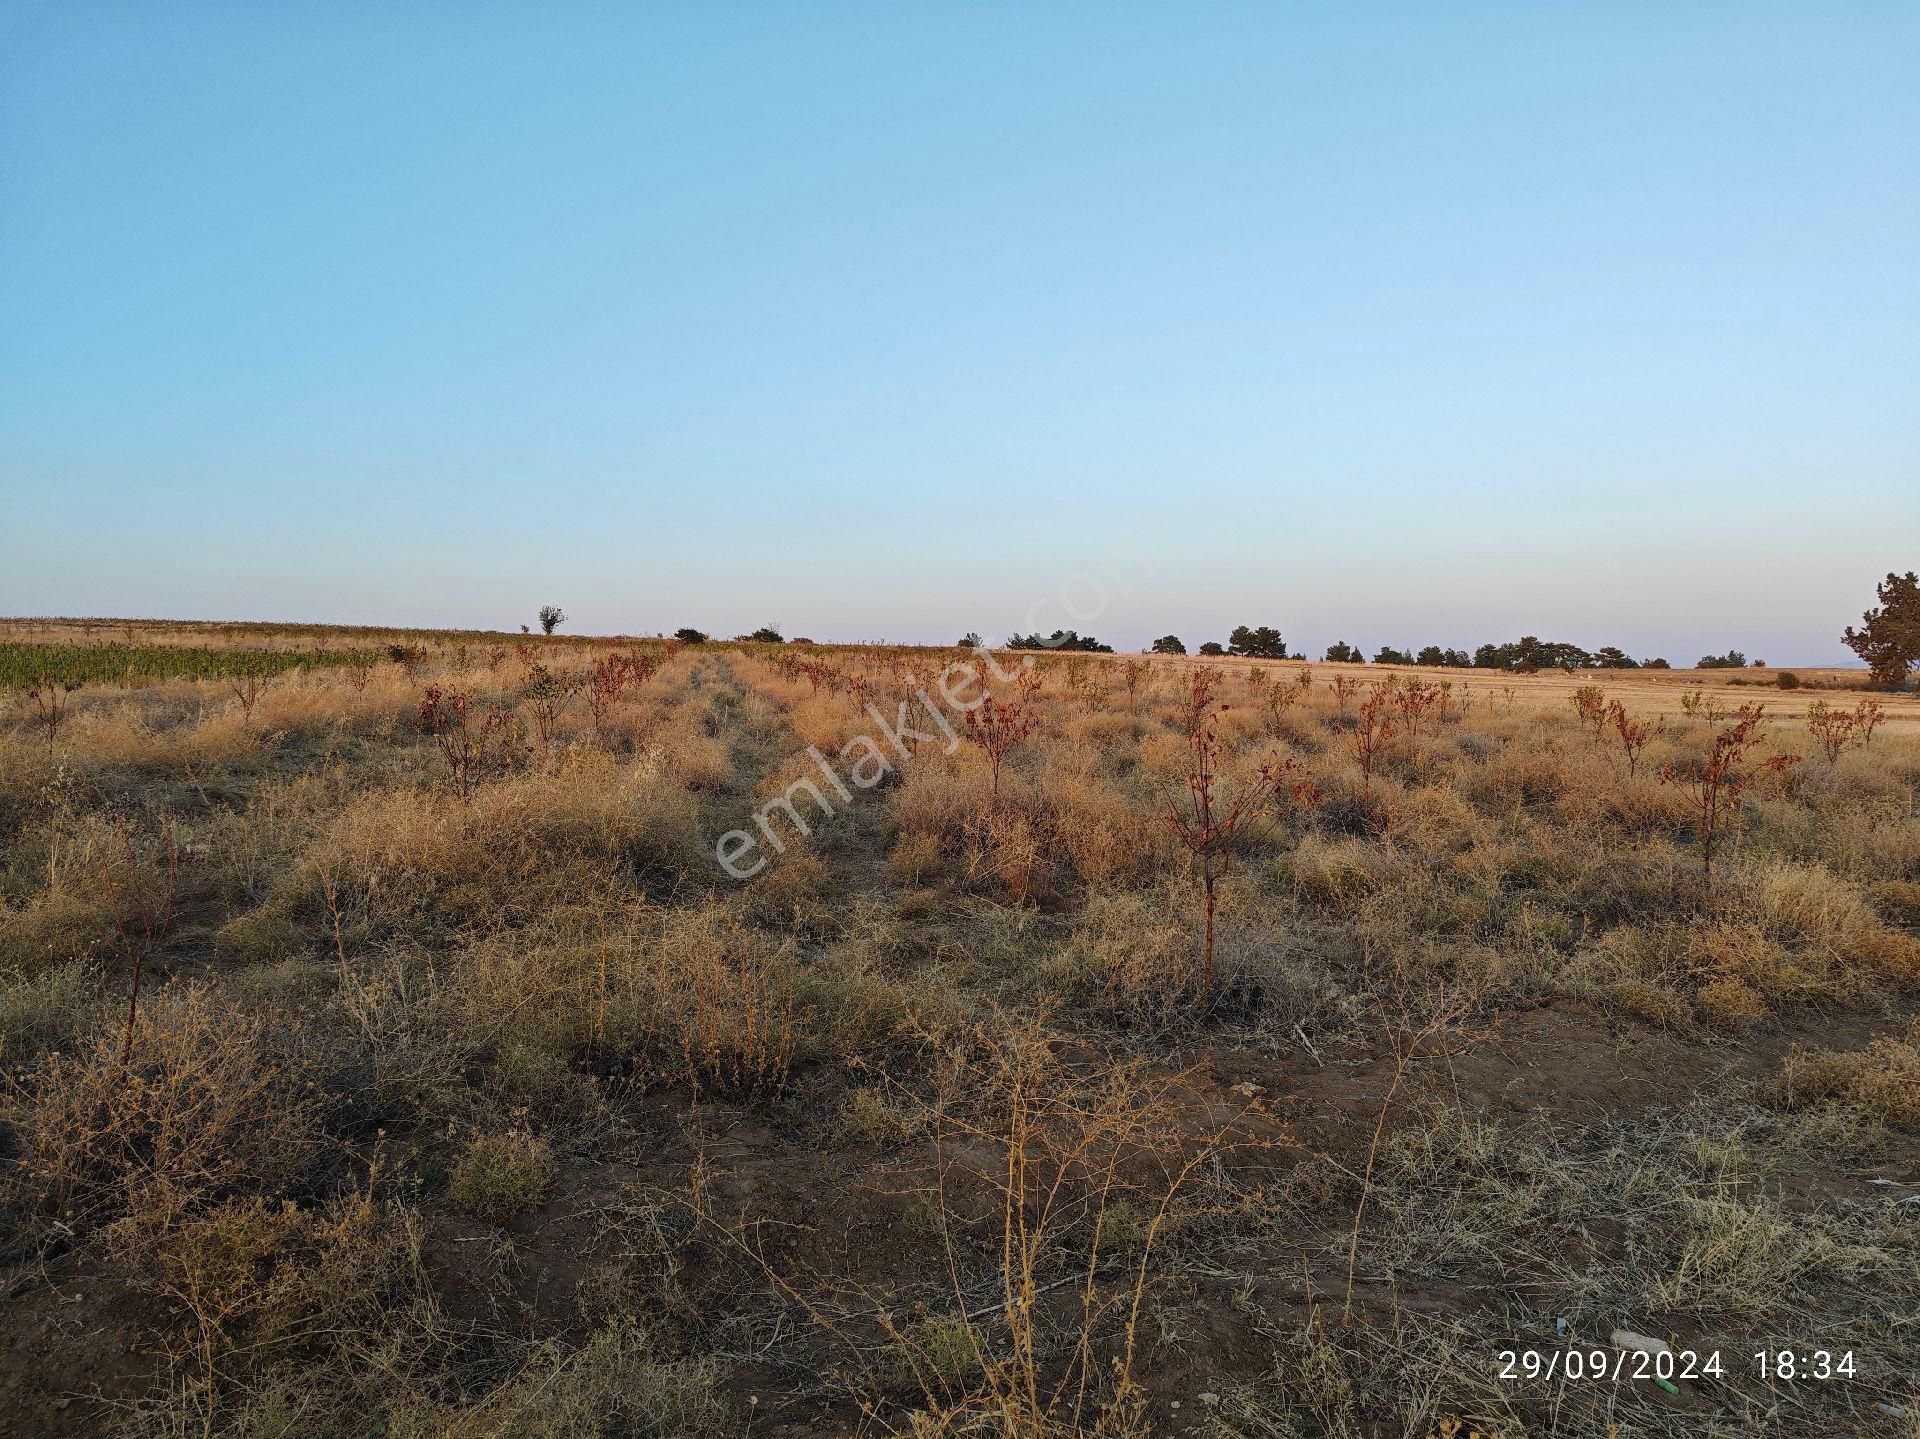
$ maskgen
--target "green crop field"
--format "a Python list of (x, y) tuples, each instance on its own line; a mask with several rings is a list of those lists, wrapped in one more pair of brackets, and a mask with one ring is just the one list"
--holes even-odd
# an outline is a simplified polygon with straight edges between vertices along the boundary
[(69, 685), (89, 683), (122, 684), (173, 678), (216, 679), (252, 674), (271, 675), (299, 667), (329, 667), (345, 665), (373, 652), (362, 650), (277, 650), (130, 645), (114, 643), (86, 644), (37, 644), (0, 642), (0, 688), (22, 688), (42, 675)]

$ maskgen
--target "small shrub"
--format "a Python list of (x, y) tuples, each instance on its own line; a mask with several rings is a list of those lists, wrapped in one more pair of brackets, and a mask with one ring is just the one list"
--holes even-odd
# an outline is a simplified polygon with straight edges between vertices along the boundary
[(550, 1185), (554, 1165), (547, 1140), (516, 1130), (474, 1137), (453, 1169), (447, 1201), (460, 1212), (498, 1225), (538, 1203)]
[(1710, 981), (1701, 987), (1697, 997), (1697, 1002), (1705, 1018), (1718, 1027), (1730, 1030), (1745, 1029), (1765, 1018), (1769, 1011), (1763, 996), (1750, 985), (1739, 979), (1724, 978)]
[(51, 674), (43, 672), (30, 678), (25, 685), (25, 693), (32, 708), (34, 723), (44, 733), (47, 749), (51, 752), (67, 711), (68, 696), (80, 687), (79, 681), (63, 682), (55, 679)]
[(920, 1110), (892, 1101), (883, 1088), (865, 1087), (856, 1090), (841, 1107), (835, 1128), (838, 1135), (850, 1142), (884, 1148), (901, 1147), (921, 1135), (925, 1127), (925, 1116)]
[(924, 830), (915, 830), (902, 833), (892, 849), (889, 858), (893, 871), (899, 878), (910, 883), (921, 883), (938, 870), (943, 855), (938, 835)]
[[(1202, 969), (1203, 993), (1210, 997), (1214, 993), (1217, 887), (1241, 842), (1274, 821), (1275, 802), (1284, 791), (1296, 766), (1291, 759), (1277, 766), (1262, 766), (1225, 794), (1216, 794), (1220, 748), (1213, 672), (1197, 668), (1191, 673), (1182, 711), (1182, 727), (1188, 735), (1191, 760), (1185, 783), (1186, 796), (1170, 805), (1166, 821), (1175, 837), (1191, 856), (1201, 882), (1204, 918)], [(1310, 803), (1312, 789), (1303, 779), (1292, 782), (1295, 802)]]
[(1664, 731), (1664, 720), (1632, 719), (1620, 701), (1614, 700), (1607, 706), (1606, 719), (1611, 723), (1628, 763), (1630, 777), (1636, 776), (1638, 761), (1647, 744)]
[(1609, 718), (1610, 710), (1603, 691), (1599, 685), (1581, 685), (1569, 697), (1579, 723), (1591, 732), (1596, 741), (1600, 736)]

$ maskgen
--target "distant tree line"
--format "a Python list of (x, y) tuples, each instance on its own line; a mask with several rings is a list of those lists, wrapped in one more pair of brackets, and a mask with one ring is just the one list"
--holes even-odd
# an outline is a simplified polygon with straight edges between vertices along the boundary
[[(1598, 669), (1671, 668), (1666, 659), (1637, 660), (1612, 645), (1591, 652), (1572, 643), (1543, 641), (1530, 635), (1505, 644), (1482, 644), (1471, 656), (1466, 650), (1430, 644), (1417, 650), (1382, 645), (1374, 654), (1372, 663), (1449, 668), (1485, 668), (1521, 672), (1549, 669)], [(1211, 640), (1197, 647), (1201, 655), (1231, 655), (1258, 658), (1305, 660), (1305, 654), (1289, 651), (1277, 627), (1240, 625), (1233, 629), (1225, 645)], [(1366, 653), (1341, 639), (1325, 648), (1325, 661), (1360, 664), (1368, 662)], [(1154, 640), (1149, 648), (1153, 653), (1178, 655), (1189, 652), (1180, 637), (1169, 634)], [(1708, 667), (1717, 663), (1746, 664), (1737, 651), (1726, 657), (1701, 661)]]
[(1573, 643), (1543, 641), (1531, 635), (1503, 644), (1483, 644), (1474, 652), (1473, 667), (1522, 672), (1550, 669), (1598, 669), (1671, 668), (1665, 659), (1638, 661), (1617, 646), (1606, 646), (1591, 652)]
[[(1372, 663), (1448, 668), (1475, 667), (1520, 672), (1548, 669), (1598, 669), (1671, 668), (1666, 659), (1637, 660), (1613, 645), (1591, 652), (1577, 645), (1529, 636), (1503, 644), (1482, 644), (1471, 656), (1466, 650), (1430, 644), (1416, 650), (1388, 645), (1377, 649)], [(1239, 625), (1231, 633), (1226, 646), (1212, 641), (1199, 646), (1199, 654), (1302, 660), (1306, 655), (1288, 650), (1277, 627)], [(1367, 654), (1342, 639), (1328, 646), (1322, 656), (1327, 662), (1367, 663)], [(1150, 646), (1154, 653), (1185, 654), (1187, 646), (1175, 635), (1165, 635)], [(1701, 661), (1709, 667), (1717, 663), (1746, 664), (1737, 651), (1726, 657)]]
[[(1637, 660), (1615, 645), (1589, 651), (1578, 645), (1526, 636), (1511, 642), (1481, 644), (1470, 657), (1465, 650), (1428, 644), (1416, 652), (1385, 645), (1376, 652), (1373, 663), (1448, 668), (1476, 668), (1511, 671), (1672, 668), (1665, 658)], [(1864, 613), (1860, 627), (1847, 626), (1842, 639), (1869, 667), (1875, 683), (1901, 688), (1920, 659), (1920, 576), (1890, 572), (1876, 590), (1880, 604)], [(1202, 656), (1232, 655), (1258, 659), (1305, 659), (1299, 651), (1290, 653), (1277, 626), (1236, 625), (1225, 644), (1208, 640), (1197, 647)], [(1114, 647), (1072, 630), (1056, 630), (1050, 635), (1013, 633), (1006, 642), (1009, 649), (1112, 653)], [(1766, 665), (1731, 648), (1726, 654), (1702, 656), (1696, 667), (1703, 669), (1734, 669)], [(1342, 639), (1325, 648), (1325, 661), (1365, 664), (1365, 654)], [(567, 618), (559, 605), (544, 605), (537, 611), (541, 631), (551, 636)], [(1148, 647), (1155, 654), (1184, 655), (1188, 648), (1177, 635), (1164, 634)], [(773, 644), (786, 642), (777, 626), (765, 625), (737, 640)], [(707, 634), (685, 626), (674, 637), (688, 644), (705, 643)], [(980, 647), (981, 635), (971, 631), (958, 643), (964, 647)]]
[(1037, 633), (1025, 635), (1016, 632), (1009, 637), (1006, 648), (1013, 650), (1053, 650), (1098, 653), (1114, 653), (1113, 646), (1100, 642), (1092, 636), (1082, 636), (1072, 630), (1056, 630), (1049, 636), (1044, 637)]
[[(1430, 644), (1416, 651), (1385, 645), (1374, 654), (1373, 663), (1446, 668), (1478, 668), (1523, 673), (1551, 669), (1664, 669), (1672, 667), (1664, 658), (1637, 660), (1615, 645), (1592, 651), (1568, 642), (1545, 641), (1530, 635), (1511, 642), (1482, 644), (1470, 655), (1462, 649)], [(1341, 641), (1327, 648), (1323, 657), (1331, 662), (1364, 663), (1366, 657), (1358, 648)]]

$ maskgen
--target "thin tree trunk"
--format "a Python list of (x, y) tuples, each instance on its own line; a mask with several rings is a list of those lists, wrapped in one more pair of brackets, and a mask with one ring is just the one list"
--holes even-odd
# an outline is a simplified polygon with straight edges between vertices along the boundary
[(1216, 972), (1215, 965), (1215, 880), (1209, 871), (1204, 879), (1205, 895), (1205, 934), (1204, 977), (1205, 995), (1210, 1008), (1214, 996)]
[(137, 1012), (137, 1005), (144, 954), (136, 951), (132, 964), (129, 1004), (125, 1025), (120, 1061), (123, 1066), (129, 1063), (133, 1049)]

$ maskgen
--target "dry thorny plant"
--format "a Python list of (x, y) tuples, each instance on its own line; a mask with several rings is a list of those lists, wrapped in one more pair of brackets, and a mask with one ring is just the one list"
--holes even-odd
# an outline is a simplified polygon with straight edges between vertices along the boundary
[(417, 711), (418, 728), (433, 736), (446, 763), (456, 795), (465, 803), (477, 787), (487, 777), (508, 771), (523, 752), (517, 715), (499, 709), (478, 709), (469, 693), (429, 685)]
[(1444, 720), (1450, 698), (1450, 686), (1446, 683), (1436, 683), (1409, 679), (1397, 684), (1389, 684), (1394, 708), (1399, 716), (1399, 725), (1405, 737), (1408, 756), (1412, 758), (1418, 754), (1418, 743), (1421, 726), (1430, 718)]
[[(860, 1410), (881, 1431), (925, 1436), (988, 1431), (1015, 1439), (1143, 1434), (1146, 1395), (1138, 1373), (1145, 1315), (1169, 1233), (1231, 1202), (1222, 1166), (1231, 1157), (1292, 1142), (1253, 1097), (1225, 1117), (1190, 1110), (1192, 1070), (1155, 1073), (1146, 1062), (1072, 1050), (1037, 1018), (1009, 1032), (979, 1030), (944, 1053), (928, 1095), (882, 1072), (876, 1085), (928, 1145), (927, 1166), (906, 1196), (931, 1210), (930, 1280), (913, 1296), (797, 1266), (793, 1226), (765, 1218), (727, 1219), (698, 1191), (694, 1203), (702, 1221), (851, 1357)], [(900, 1401), (901, 1378), (914, 1399)]]
[(152, 845), (143, 845), (132, 821), (122, 816), (116, 822), (115, 847), (101, 870), (102, 886), (114, 927), (105, 944), (127, 975), (128, 1001), (120, 1057), (123, 1066), (132, 1058), (143, 973), (147, 960), (167, 942), (174, 929), (179, 892), (180, 849), (170, 821), (162, 817)]
[(1647, 744), (1663, 732), (1665, 727), (1664, 719), (1633, 719), (1618, 699), (1609, 702), (1606, 712), (1606, 720), (1612, 727), (1621, 744), (1628, 766), (1630, 777), (1636, 776), (1639, 759)]
[(581, 688), (578, 677), (558, 675), (545, 665), (529, 661), (520, 694), (532, 713), (535, 734), (540, 750), (544, 753), (552, 749), (557, 719), (567, 702)]
[(241, 710), (244, 722), (251, 724), (255, 708), (268, 687), (269, 681), (262, 671), (249, 667), (229, 681), (229, 688)]
[(43, 731), (49, 752), (54, 746), (58, 731), (66, 716), (68, 696), (80, 687), (78, 682), (59, 682), (50, 674), (42, 673), (30, 679), (24, 689), (28, 702), (33, 708), (35, 725)]
[(996, 805), (999, 799), (1001, 771), (1008, 755), (1037, 729), (1037, 721), (1026, 701), (1008, 703), (988, 695), (963, 715), (964, 733), (967, 739), (980, 746), (987, 758), (990, 770), (990, 798)]
[(1829, 762), (1835, 761), (1843, 749), (1852, 746), (1864, 747), (1869, 744), (1874, 730), (1882, 720), (1882, 707), (1877, 699), (1864, 699), (1851, 710), (1836, 709), (1824, 700), (1816, 700), (1808, 707), (1806, 718), (1809, 731), (1821, 745)]
[(1434, 1061), (1450, 1062), (1490, 1036), (1493, 1026), (1466, 1032), (1461, 1026), (1482, 1007), (1485, 988), (1443, 989), (1418, 1006), (1409, 999), (1406, 986), (1396, 977), (1392, 985), (1394, 1016), (1385, 1029), (1394, 1063), (1368, 1146), (1349, 1243), (1344, 1321), (1351, 1322), (1364, 1220), (1371, 1193), (1373, 1176), (1392, 1105), (1415, 1066)]
[(1598, 741), (1603, 733), (1609, 717), (1609, 708), (1603, 691), (1599, 685), (1588, 684), (1577, 687), (1569, 698), (1579, 723), (1589, 730), (1594, 740)]
[(740, 1094), (755, 1091), (775, 1092), (784, 1086), (798, 1049), (792, 940), (771, 956), (752, 955), (746, 944), (734, 943), (707, 963), (690, 965), (677, 981), (686, 994), (677, 1038), (687, 1077), (696, 1088), (703, 1080)]
[(1712, 897), (1713, 863), (1720, 842), (1738, 817), (1741, 799), (1748, 787), (1762, 775), (1783, 773), (1799, 761), (1799, 755), (1783, 754), (1757, 761), (1751, 754), (1763, 741), (1765, 707), (1757, 703), (1740, 706), (1733, 723), (1715, 735), (1704, 761), (1690, 773), (1671, 761), (1662, 770), (1662, 782), (1685, 786), (1698, 819), (1704, 889)]
[(652, 656), (636, 651), (626, 655), (616, 654), (604, 656), (594, 662), (584, 681), (587, 703), (596, 738), (604, 745), (607, 741), (609, 723), (614, 707), (628, 691), (644, 683), (654, 670), (655, 662)]
[(1391, 697), (1387, 685), (1373, 685), (1359, 707), (1355, 725), (1346, 732), (1346, 741), (1362, 774), (1363, 795), (1371, 795), (1374, 772), (1396, 728), (1394, 719), (1387, 712)]
[(1253, 830), (1276, 821), (1275, 799), (1290, 788), (1296, 804), (1311, 803), (1311, 782), (1293, 778), (1299, 767), (1293, 759), (1259, 767), (1225, 796), (1218, 794), (1220, 749), (1216, 722), (1224, 707), (1216, 704), (1214, 671), (1196, 668), (1190, 673), (1179, 720), (1189, 742), (1190, 762), (1182, 797), (1168, 806), (1167, 825), (1192, 857), (1201, 880), (1204, 920), (1202, 995), (1210, 1005), (1216, 980), (1215, 948), (1217, 888), (1237, 848)]

